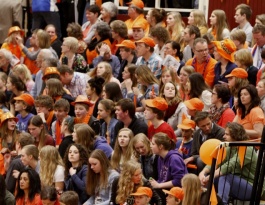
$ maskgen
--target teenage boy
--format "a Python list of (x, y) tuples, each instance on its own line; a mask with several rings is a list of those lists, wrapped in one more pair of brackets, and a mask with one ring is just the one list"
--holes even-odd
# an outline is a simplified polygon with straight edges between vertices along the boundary
[(148, 127), (148, 138), (151, 139), (153, 135), (159, 132), (162, 132), (167, 134), (170, 138), (176, 142), (176, 136), (175, 136), (173, 128), (167, 123), (163, 120), (164, 118), (165, 112), (168, 108), (168, 105), (164, 98), (159, 97), (155, 97), (157, 98), (145, 100), (145, 103), (146, 105), (144, 113), (145, 119), (151, 121), (152, 125)]
[(191, 119), (195, 119), (194, 118), (197, 112), (202, 111), (204, 107), (204, 105), (202, 101), (198, 98), (192, 98), (192, 99), (184, 101), (185, 106), (186, 104), (188, 116), (189, 114), (191, 117)]
[(33, 115), (31, 112), (34, 105), (34, 99), (30, 94), (24, 93), (19, 96), (14, 98), (15, 102), (15, 111), (19, 113), (16, 117), (18, 118), (17, 127), (17, 129), (21, 132), (27, 132), (28, 122), (31, 118)]
[(184, 193), (182, 189), (179, 187), (174, 187), (169, 190), (170, 191), (163, 189), (163, 191), (166, 195), (167, 193), (167, 204), (175, 204), (173, 205), (181, 204), (181, 200), (182, 201), (184, 197)]
[(151, 188), (147, 187), (139, 187), (136, 192), (131, 194), (133, 197), (134, 195), (134, 201), (135, 203), (133, 204), (140, 205), (149, 205), (149, 203), (151, 199), (153, 194)]
[(55, 120), (52, 124), (51, 130), (52, 128), (52, 135), (55, 142), (57, 148), (59, 146), (61, 142), (63, 137), (61, 133), (61, 126), (64, 119), (65, 118), (67, 117), (70, 109), (70, 105), (68, 101), (62, 98), (58, 100), (57, 100), (54, 105), (54, 113), (56, 118), (56, 122)]

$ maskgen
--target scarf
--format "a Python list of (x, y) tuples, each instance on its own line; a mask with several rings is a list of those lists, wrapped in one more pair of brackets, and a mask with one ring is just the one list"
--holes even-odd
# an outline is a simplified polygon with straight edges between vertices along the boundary
[(55, 35), (51, 37), (51, 43), (50, 41), (51, 45), (57, 38), (57, 35)]
[(218, 108), (214, 105), (210, 107), (209, 114), (210, 114), (210, 118), (212, 121), (213, 122), (217, 124), (221, 117), (223, 113), (226, 109), (230, 108), (229, 102), (225, 104), (224, 104), (219, 108)]
[(88, 112), (84, 118), (76, 118), (75, 116), (74, 123), (74, 124), (83, 123), (88, 124), (89, 120), (90, 120), (91, 114)]
[(55, 126), (55, 136), (56, 140), (54, 141), (56, 141), (56, 145), (60, 145), (61, 141), (62, 141), (62, 137), (63, 137), (61, 133), (61, 122), (58, 121), (60, 120), (57, 120)]
[(48, 130), (52, 129), (51, 128), (51, 125), (54, 114), (54, 111), (50, 111), (49, 114), (48, 118), (46, 120)]

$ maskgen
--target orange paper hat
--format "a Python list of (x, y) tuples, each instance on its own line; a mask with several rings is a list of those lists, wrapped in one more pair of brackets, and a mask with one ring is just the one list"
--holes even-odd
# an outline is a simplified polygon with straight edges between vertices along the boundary
[(46, 79), (48, 75), (55, 74), (61, 75), (60, 74), (56, 67), (47, 67), (44, 74), (42, 78), (42, 80), (45, 80)]
[(0, 126), (2, 126), (2, 125), (5, 121), (9, 119), (13, 119), (17, 122), (18, 122), (18, 118), (17, 118), (10, 112), (6, 112), (2, 114), (1, 117), (1, 121)]
[(184, 113), (182, 116), (182, 123), (177, 126), (178, 128), (186, 130), (193, 129), (194, 129), (196, 125), (194, 121), (189, 119)]
[(234, 53), (237, 49), (234, 43), (231, 39), (226, 39), (222, 41), (212, 41), (212, 43), (214, 43), (217, 49), (217, 52), (224, 58), (230, 61), (230, 62), (234, 62)]
[(14, 27), (10, 27), (8, 32), (8, 36), (9, 36), (13, 33), (18, 31), (19, 33), (20, 31), (20, 34), (23, 38), (24, 34), (24, 31), (17, 26), (12, 26)]
[(160, 97), (155, 97), (157, 98), (145, 100), (145, 104), (149, 107), (156, 108), (159, 110), (163, 111), (167, 110), (168, 106), (168, 105), (165, 99)]
[(242, 68), (237, 68), (233, 69), (231, 73), (225, 76), (226, 78), (235, 77), (239, 78), (244, 79), (248, 78), (248, 74), (247, 71)]
[(93, 105), (87, 97), (88, 96), (83, 95), (79, 95), (79, 97), (78, 95), (75, 101), (76, 102), (72, 102), (71, 105), (75, 106), (75, 104), (80, 103), (86, 104), (90, 106), (92, 106)]
[(117, 47), (124, 47), (132, 49), (135, 49), (136, 47), (134, 42), (130, 40), (123, 40), (120, 44), (116, 44)]
[(133, 196), (140, 196), (145, 195), (149, 197), (150, 198), (151, 198), (153, 194), (151, 188), (147, 187), (139, 187), (136, 192), (131, 194)]
[(171, 195), (181, 200), (182, 201), (184, 197), (184, 193), (182, 189), (179, 187), (174, 187), (170, 189), (170, 191), (163, 189), (163, 192), (167, 194)]
[(26, 93), (22, 94), (20, 96), (16, 97), (14, 97), (14, 100), (20, 100), (24, 102), (30, 106), (34, 106), (34, 98), (29, 94)]

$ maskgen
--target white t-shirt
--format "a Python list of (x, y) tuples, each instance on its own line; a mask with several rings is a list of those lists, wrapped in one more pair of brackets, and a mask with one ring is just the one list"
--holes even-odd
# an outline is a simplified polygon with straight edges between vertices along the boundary
[(64, 172), (65, 168), (63, 166), (59, 165), (57, 165), (57, 167), (55, 171), (53, 182), (63, 182), (64, 180)]

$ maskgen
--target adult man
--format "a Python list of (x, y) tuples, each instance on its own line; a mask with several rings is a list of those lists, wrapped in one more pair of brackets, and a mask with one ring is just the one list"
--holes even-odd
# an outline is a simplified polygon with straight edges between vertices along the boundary
[(194, 40), (197, 38), (201, 37), (200, 31), (198, 27), (193, 25), (188, 25), (184, 30), (184, 34), (183, 38), (187, 45), (185, 47), (183, 51), (183, 57), (182, 61), (185, 62), (186, 62), (190, 59), (193, 58), (194, 54), (193, 49), (192, 51)]
[[(143, 133), (147, 135), (148, 126), (147, 125), (145, 122), (135, 117), (135, 107), (133, 101), (127, 98), (126, 98), (118, 101), (115, 108), (116, 109), (115, 113), (119, 122), (117, 122), (116, 126), (115, 124), (114, 133), (115, 138), (118, 134), (119, 130), (123, 128), (127, 128), (131, 129), (134, 134), (135, 135), (141, 133)], [(115, 139), (112, 141), (115, 142)], [(113, 147), (114, 145), (115, 144), (111, 145)]]
[(132, 27), (133, 32), (132, 35), (133, 39), (131, 40), (136, 41), (137, 41), (141, 39), (145, 36), (145, 31), (144, 33), (145, 29), (145, 25), (142, 23), (135, 23)]
[(8, 75), (9, 75), (12, 65), (11, 66), (12, 57), (12, 53), (8, 50), (4, 49), (0, 49), (0, 71), (6, 73)]
[(72, 69), (65, 65), (63, 65), (59, 67), (58, 70), (60, 73), (61, 82), (62, 82), (66, 89), (67, 88), (69, 90), (73, 98), (75, 98), (79, 95), (86, 95), (85, 89), (87, 84), (88, 79), (88, 75), (83, 73), (78, 72), (74, 72)]
[(119, 47), (121, 59), (122, 59), (121, 64), (120, 70), (119, 73), (118, 78), (120, 81), (121, 82), (123, 81), (122, 76), (122, 72), (123, 72), (125, 67), (130, 64), (135, 64), (137, 60), (137, 57), (135, 53), (135, 47), (136, 49), (135, 43), (129, 40), (125, 40), (120, 43), (121, 44), (116, 44), (117, 47)]
[(0, 15), (1, 22), (0, 27), (0, 47), (4, 42), (5, 38), (7, 37), (8, 31), (8, 30), (12, 25), (15, 21), (19, 22), (21, 25), (22, 21), (22, 8), (21, 1), (15, 0), (9, 1), (11, 0), (1, 0)]
[(162, 58), (154, 52), (155, 43), (153, 39), (148, 37), (145, 37), (140, 40), (135, 42), (136, 44), (137, 57), (138, 57), (136, 64), (137, 65), (147, 65), (150, 69), (154, 75), (156, 77), (159, 79), (161, 75), (161, 70)]
[(234, 18), (235, 18), (235, 22), (239, 24), (238, 27), (234, 28), (232, 31), (239, 29), (243, 29), (246, 34), (246, 40), (248, 43), (248, 45), (251, 45), (252, 41), (252, 28), (253, 28), (249, 22), (250, 18), (252, 14), (252, 11), (249, 5), (244, 4), (240, 4), (235, 8), (236, 12)]
[(253, 61), (253, 66), (257, 67), (259, 70), (262, 66), (263, 68), (262, 63), (261, 53), (263, 49), (265, 46), (265, 26), (263, 25), (255, 25), (253, 28), (252, 32), (253, 34), (253, 38), (256, 44), (253, 47), (251, 53), (252, 53)]
[(198, 173), (203, 169), (205, 165), (204, 164), (199, 157), (199, 152), (200, 148), (203, 143), (204, 142), (209, 139), (218, 139), (222, 141), (223, 141), (224, 131), (224, 129), (211, 121), (209, 117), (209, 113), (207, 112), (197, 112), (195, 116), (195, 122), (198, 128), (194, 133), (193, 138), (191, 153), (191, 157), (188, 158), (184, 160), (185, 164), (191, 163), (195, 163), (197, 166)]
[(143, 7), (144, 9), (144, 5), (143, 1), (139, 0), (132, 0), (132, 1), (127, 4), (129, 4), (128, 11), (128, 16), (131, 18), (124, 22), (127, 26), (128, 30), (128, 37), (131, 38), (132, 38), (132, 28), (135, 23), (140, 23), (144, 24), (146, 29), (145, 30), (145, 35), (146, 37), (149, 33), (149, 25), (147, 21), (144, 16), (144, 12)]
[(193, 45), (193, 49), (195, 56), (194, 58), (190, 59), (186, 62), (186, 65), (190, 65), (193, 66), (196, 72), (201, 73), (204, 78), (206, 83), (211, 87), (213, 86), (214, 78), (214, 67), (217, 62), (217, 61), (210, 56), (208, 50), (208, 45), (206, 40), (202, 38), (197, 38), (196, 40), (195, 38)]

